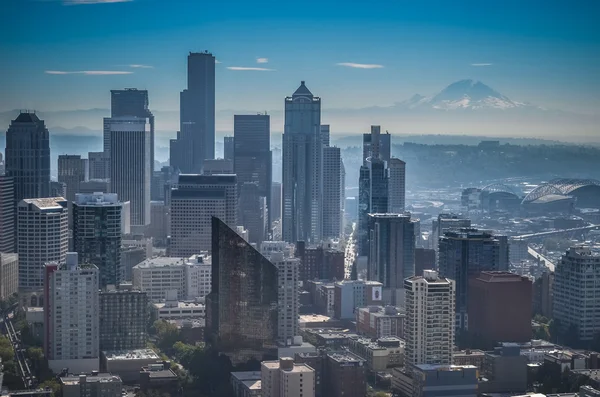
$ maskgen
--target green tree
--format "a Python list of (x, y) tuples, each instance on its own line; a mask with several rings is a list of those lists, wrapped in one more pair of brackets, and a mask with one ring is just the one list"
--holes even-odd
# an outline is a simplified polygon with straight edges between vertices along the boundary
[(48, 379), (40, 384), (40, 388), (44, 389), (48, 388), (52, 390), (52, 395), (56, 397), (61, 395), (61, 386), (57, 379)]

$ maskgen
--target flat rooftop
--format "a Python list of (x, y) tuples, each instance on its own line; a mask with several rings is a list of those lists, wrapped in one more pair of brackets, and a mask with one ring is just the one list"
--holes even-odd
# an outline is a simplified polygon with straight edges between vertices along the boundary
[(333, 352), (335, 353), (328, 353), (327, 356), (335, 361), (339, 363), (360, 363), (366, 361), (353, 354), (345, 352), (343, 353), (337, 352)]
[[(305, 364), (302, 364), (294, 363), (293, 368), (290, 370), (285, 370), (283, 371), (290, 372), (299, 373), (310, 372), (314, 372), (314, 369), (309, 366)], [(279, 369), (280, 367), (280, 362), (278, 361), (265, 361), (261, 363), (263, 365), (269, 369)]]
[(261, 371), (239, 371), (237, 372), (231, 372), (231, 376), (239, 381), (260, 380), (261, 378)]
[(187, 263), (187, 258), (158, 257), (147, 259), (133, 267), (136, 268), (158, 268), (176, 266), (183, 266)]
[(114, 360), (147, 360), (149, 359), (158, 360), (161, 358), (151, 349), (138, 349), (127, 351), (126, 350), (120, 351), (104, 351), (103, 353), (107, 360), (111, 361)]
[(75, 375), (71, 374), (65, 377), (60, 378), (62, 385), (78, 385), (83, 377), (87, 383), (95, 382), (98, 383), (104, 383), (121, 382), (121, 378), (119, 376), (113, 375), (109, 373), (100, 373), (96, 375)]
[(307, 314), (305, 315), (300, 315), (299, 318), (299, 322), (309, 323), (320, 322), (327, 322), (331, 320), (331, 317), (323, 315), (317, 314)]
[(153, 306), (158, 309), (164, 309), (162, 308), (173, 309), (184, 309), (189, 308), (187, 309), (201, 308), (199, 309), (205, 308), (205, 305), (200, 303), (179, 301), (177, 302), (171, 302), (153, 303)]

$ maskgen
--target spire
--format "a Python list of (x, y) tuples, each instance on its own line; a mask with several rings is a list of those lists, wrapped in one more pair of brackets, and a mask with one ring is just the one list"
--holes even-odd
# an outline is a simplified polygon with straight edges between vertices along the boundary
[(293, 97), (298, 96), (308, 96), (312, 97), (313, 95), (307, 87), (306, 88), (305, 81), (301, 81), (301, 84), (298, 89), (294, 92)]

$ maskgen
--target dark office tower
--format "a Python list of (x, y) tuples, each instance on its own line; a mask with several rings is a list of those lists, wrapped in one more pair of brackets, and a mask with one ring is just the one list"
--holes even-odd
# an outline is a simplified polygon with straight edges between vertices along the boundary
[(489, 232), (472, 229), (465, 228), (447, 231), (439, 240), (439, 261), (438, 265), (440, 276), (456, 281), (456, 322), (458, 331), (468, 329), (468, 316), (467, 312), (468, 298), (468, 281), (470, 277), (478, 275), (482, 271), (508, 271), (508, 244), (506, 236), (496, 236)]
[(300, 259), (299, 276), (299, 280), (305, 283), (311, 280), (337, 280), (339, 281), (344, 279), (344, 252), (334, 249), (322, 246), (308, 247), (302, 242), (297, 242), (295, 256)]
[(257, 182), (260, 195), (266, 198), (267, 206), (269, 214), (267, 214), (267, 224), (270, 228), (271, 197), (272, 175), (272, 153), (270, 149), (270, 116), (265, 114), (259, 114), (255, 115), (234, 115), (234, 148), (233, 152), (234, 166), (234, 173), (237, 175), (239, 187), (248, 182)]
[(235, 365), (253, 358), (260, 360), (276, 354), (276, 343), (278, 328), (278, 271), (276, 267), (247, 242), (233, 229), (218, 218), (212, 217), (212, 273), (211, 292), (207, 297), (206, 339), (220, 352), (227, 355)]
[(326, 384), (325, 391), (325, 395), (329, 397), (362, 397), (366, 395), (367, 391), (366, 368), (364, 360), (348, 352), (328, 352), (325, 373), (326, 373), (325, 380)]
[(150, 126), (150, 140), (151, 144), (150, 153), (150, 157), (151, 173), (154, 169), (154, 156), (155, 134), (155, 126), (154, 117), (149, 109), (148, 90), (139, 90), (135, 88), (127, 88), (123, 90), (111, 90), (111, 118), (122, 117), (131, 117), (148, 118)]
[(15, 216), (14, 187), (13, 178), (4, 175), (0, 175), (0, 252), (5, 253), (11, 253), (15, 252)]
[(381, 134), (381, 127), (376, 125), (371, 125), (371, 133), (363, 134), (363, 164), (366, 164), (366, 160), (370, 157), (378, 158), (384, 161), (389, 161), (391, 157), (391, 136), (387, 131), (385, 134)]
[(89, 152), (88, 155), (89, 180), (98, 179), (106, 179), (110, 178), (110, 172), (109, 168), (110, 164), (109, 158), (106, 153), (102, 152)]
[(444, 233), (452, 229), (471, 228), (471, 220), (461, 215), (450, 213), (440, 213), (437, 218), (432, 221), (432, 236), (433, 248), (437, 253), (438, 247), (439, 238), (444, 235)]
[(271, 208), (269, 208), (270, 218), (273, 221), (281, 218), (282, 193), (282, 187), (280, 182), (272, 182), (271, 195)]
[(436, 259), (435, 250), (431, 249), (421, 248), (415, 248), (415, 275), (422, 275), (424, 270), (435, 270), (436, 266)]
[(100, 293), (99, 299), (100, 305), (99, 321), (100, 327), (99, 343), (101, 351), (128, 351), (146, 348), (147, 338), (146, 326), (149, 317), (148, 308), (148, 300), (146, 292), (134, 290), (131, 284), (121, 284), (117, 286), (112, 285)]
[(58, 181), (66, 185), (66, 197), (67, 201), (71, 202), (75, 200), (75, 194), (79, 192), (81, 182), (85, 181), (85, 160), (82, 160), (80, 155), (59, 155), (58, 160)]
[(387, 213), (388, 207), (388, 174), (385, 162), (377, 158), (372, 157), (367, 159), (365, 166), (361, 166), (359, 180), (359, 197), (358, 242), (358, 251), (360, 256), (369, 256), (369, 213)]
[(122, 204), (118, 201), (116, 193), (94, 193), (92, 194), (77, 194), (73, 206), (73, 247), (83, 261), (98, 266), (100, 278), (100, 286), (117, 285), (124, 280), (124, 271), (121, 266), (121, 252), (122, 230), (121, 224), (122, 210)]
[(263, 241), (267, 240), (267, 207), (266, 200), (259, 188), (257, 183), (250, 182), (246, 182), (240, 186), (239, 195), (239, 213), (238, 218), (239, 222), (248, 232), (248, 238), (249, 242), (259, 244)]
[(389, 181), (388, 188), (389, 195), (388, 202), (388, 212), (393, 213), (402, 213), (405, 209), (405, 169), (406, 163), (398, 158), (391, 158), (388, 162)]
[(230, 136), (226, 136), (225, 138), (224, 136), (224, 154), (223, 158), (227, 160), (234, 160), (234, 137)]
[(202, 53), (190, 53), (188, 57), (188, 65), (187, 88), (180, 93), (180, 132), (189, 129), (193, 155), (193, 173), (201, 173), (204, 159), (215, 159), (215, 57), (210, 53), (204, 52)]
[(49, 133), (43, 121), (34, 113), (21, 113), (17, 118), (13, 120), (6, 133), (5, 168), (5, 175), (13, 178), (15, 193), (14, 199), (17, 204), (21, 199), (49, 197), (50, 189), (50, 158)]
[(416, 222), (409, 215), (397, 214), (369, 214), (370, 246), (368, 273), (368, 280), (377, 281), (383, 283), (383, 302), (396, 306), (404, 306), (404, 280), (415, 275), (414, 271), (415, 267), (415, 237), (414, 230)]
[(343, 212), (341, 207), (342, 199), (342, 162), (340, 149), (336, 147), (323, 147), (323, 202), (322, 206), (323, 226), (323, 238), (339, 238), (343, 232), (342, 228)]
[(169, 160), (170, 166), (182, 173), (187, 174), (194, 173), (194, 153), (192, 143), (193, 126), (190, 123), (182, 125), (182, 130), (177, 132), (177, 139), (170, 139), (170, 158)]
[(322, 176), (321, 103), (321, 98), (313, 96), (303, 80), (300, 86), (291, 97), (285, 97), (285, 122), (283, 140), (282, 186), (283, 190), (282, 218), (282, 236), (284, 241), (292, 243), (299, 241), (306, 241), (310, 243), (319, 243), (322, 237), (322, 195), (323, 191)]

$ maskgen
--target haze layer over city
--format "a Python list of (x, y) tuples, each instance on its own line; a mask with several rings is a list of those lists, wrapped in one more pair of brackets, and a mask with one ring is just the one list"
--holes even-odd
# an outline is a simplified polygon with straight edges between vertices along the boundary
[(151, 0), (7, 0), (0, 5), (2, 64), (0, 89), (0, 397), (291, 397), (600, 396), (600, 82), (597, 65), (600, 61), (600, 2), (516, 2), (320, 2)]

